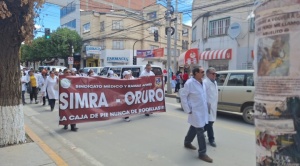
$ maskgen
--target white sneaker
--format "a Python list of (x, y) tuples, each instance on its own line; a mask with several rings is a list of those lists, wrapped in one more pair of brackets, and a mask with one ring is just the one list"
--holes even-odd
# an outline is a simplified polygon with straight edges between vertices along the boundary
[(124, 118), (126, 122), (130, 122), (130, 121), (129, 117), (125, 117), (127, 118)]

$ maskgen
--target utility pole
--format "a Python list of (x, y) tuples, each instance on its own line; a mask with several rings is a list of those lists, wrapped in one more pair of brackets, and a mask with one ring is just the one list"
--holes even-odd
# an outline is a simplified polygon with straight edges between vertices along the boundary
[(177, 64), (177, 58), (176, 60), (177, 56), (177, 41), (178, 37), (177, 34), (178, 36), (177, 28), (178, 8), (178, 0), (176, 0), (176, 4), (175, 15), (175, 19), (174, 23), (175, 25), (175, 31), (174, 36), (175, 34), (174, 43), (174, 72), (177, 72), (178, 69)]
[(167, 3), (167, 8), (166, 15), (165, 15), (167, 26), (166, 24), (167, 32), (167, 67), (168, 72), (167, 87), (167, 94), (172, 94), (172, 90), (171, 83), (172, 76), (169, 69), (170, 69), (171, 63), (171, 54), (170, 56), (171, 50), (170, 51), (171, 47), (171, 13), (170, 15), (171, 7), (171, 0), (168, 0)]

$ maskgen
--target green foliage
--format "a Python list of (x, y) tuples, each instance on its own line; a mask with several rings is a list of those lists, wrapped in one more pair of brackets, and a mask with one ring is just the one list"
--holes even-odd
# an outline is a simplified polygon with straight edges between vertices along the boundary
[(34, 39), (31, 45), (22, 45), (21, 49), (21, 53), (22, 61), (42, 61), (46, 59), (55, 58), (59, 58), (66, 59), (70, 56), (72, 52), (72, 47), (71, 47), (73, 44), (74, 53), (80, 53), (82, 45), (82, 40), (78, 33), (75, 31), (71, 30), (67, 28), (58, 28), (57, 30), (51, 33), (51, 38), (49, 39), (45, 39), (45, 36)]

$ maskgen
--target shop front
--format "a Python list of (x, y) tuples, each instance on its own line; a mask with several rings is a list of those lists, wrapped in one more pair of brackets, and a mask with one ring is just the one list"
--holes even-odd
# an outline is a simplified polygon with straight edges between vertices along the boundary
[(199, 59), (200, 63), (199, 64), (204, 67), (204, 68), (213, 67), (218, 71), (224, 70), (228, 70), (229, 68), (229, 62), (232, 58), (232, 49), (223, 49), (221, 50), (217, 50), (205, 51), (200, 54)]

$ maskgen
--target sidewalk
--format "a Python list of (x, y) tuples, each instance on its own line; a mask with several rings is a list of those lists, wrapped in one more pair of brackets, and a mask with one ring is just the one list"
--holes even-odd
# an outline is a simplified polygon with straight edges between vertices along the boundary
[[(22, 165), (35, 166), (42, 166), (40, 165), (47, 166), (67, 166), (68, 164), (59, 156), (38, 136), (25, 124), (25, 131), (29, 138), (28, 137), (27, 143), (14, 145), (9, 146), (0, 148), (0, 156), (1, 166), (18, 166)], [(26, 108), (24, 108), (25, 112)]]

